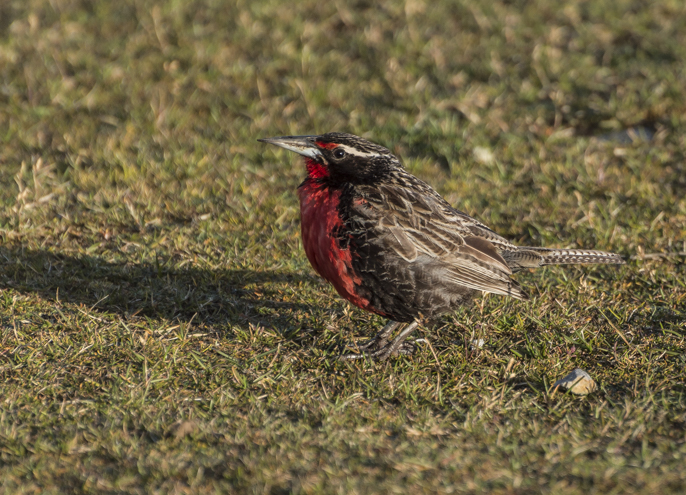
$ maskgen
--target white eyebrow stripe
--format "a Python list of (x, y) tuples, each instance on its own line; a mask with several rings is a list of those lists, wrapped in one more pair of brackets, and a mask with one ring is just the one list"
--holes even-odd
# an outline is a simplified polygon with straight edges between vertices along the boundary
[(346, 145), (341, 144), (337, 147), (343, 149), (347, 153), (351, 155), (356, 156), (368, 158), (370, 157), (381, 156), (377, 153), (369, 152), (363, 152), (361, 151)]

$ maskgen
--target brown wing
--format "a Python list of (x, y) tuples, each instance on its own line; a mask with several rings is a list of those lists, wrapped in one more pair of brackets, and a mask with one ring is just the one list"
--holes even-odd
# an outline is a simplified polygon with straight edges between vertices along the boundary
[[(402, 184), (388, 183), (367, 190), (364, 201), (360, 201), (355, 205), (356, 213), (370, 220), (369, 224), (375, 231), (375, 238), (384, 243), (384, 249), (395, 253), (409, 263), (424, 263), (439, 271), (441, 284), (453, 284), (457, 286), (524, 299), (528, 298), (518, 284), (509, 278), (512, 272), (494, 244), (498, 242), (511, 246), (508, 242), (472, 218), (451, 208), (437, 193), (426, 184), (413, 177), (422, 184), (406, 187)], [(474, 235), (482, 230), (492, 236)]]

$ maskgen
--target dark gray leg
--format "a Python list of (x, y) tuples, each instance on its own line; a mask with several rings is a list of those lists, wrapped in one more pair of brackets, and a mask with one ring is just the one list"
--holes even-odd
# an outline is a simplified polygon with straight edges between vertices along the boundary
[(360, 350), (368, 350), (385, 346), (390, 336), (402, 323), (389, 320), (389, 322), (371, 339), (359, 347)]
[(419, 321), (414, 321), (404, 328), (388, 347), (388, 349), (382, 354), (378, 356), (378, 359), (383, 360), (390, 356), (398, 353), (403, 351), (401, 349), (405, 346), (404, 342), (407, 337), (416, 329), (419, 324)]
[(392, 332), (402, 324), (394, 321), (389, 321), (385, 327), (373, 338), (357, 348), (362, 352), (355, 354), (345, 354), (340, 356), (339, 359), (344, 360), (349, 360), (369, 358), (373, 360), (384, 360), (393, 355), (399, 354), (410, 355), (414, 350), (414, 345), (402, 342), (418, 327), (418, 322), (412, 322), (405, 328), (401, 332), (393, 341), (389, 343), (389, 338)]

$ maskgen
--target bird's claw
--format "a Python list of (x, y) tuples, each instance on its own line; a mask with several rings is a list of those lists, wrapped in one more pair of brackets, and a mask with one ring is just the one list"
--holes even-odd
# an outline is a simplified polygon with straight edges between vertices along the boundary
[(400, 344), (394, 351), (393, 341), (373, 339), (357, 347), (359, 353), (344, 354), (338, 357), (341, 360), (349, 360), (368, 359), (376, 361), (383, 361), (391, 356), (404, 355), (408, 356), (413, 354), (416, 349), (416, 343), (407, 341)]

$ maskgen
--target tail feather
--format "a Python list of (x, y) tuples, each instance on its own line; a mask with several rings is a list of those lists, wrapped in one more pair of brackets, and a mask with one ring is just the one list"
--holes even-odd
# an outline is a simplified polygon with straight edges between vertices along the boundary
[(527, 247), (523, 247), (516, 250), (502, 253), (503, 257), (513, 271), (517, 271), (528, 268), (535, 268), (547, 265), (574, 264), (626, 264), (620, 255), (613, 253), (591, 250), (569, 249), (558, 249)]
[[(535, 248), (534, 251), (543, 257), (542, 265), (569, 264), (626, 264), (621, 256), (615, 253), (606, 252), (591, 250), (567, 249), (557, 249)], [(531, 248), (527, 248), (529, 251)]]

